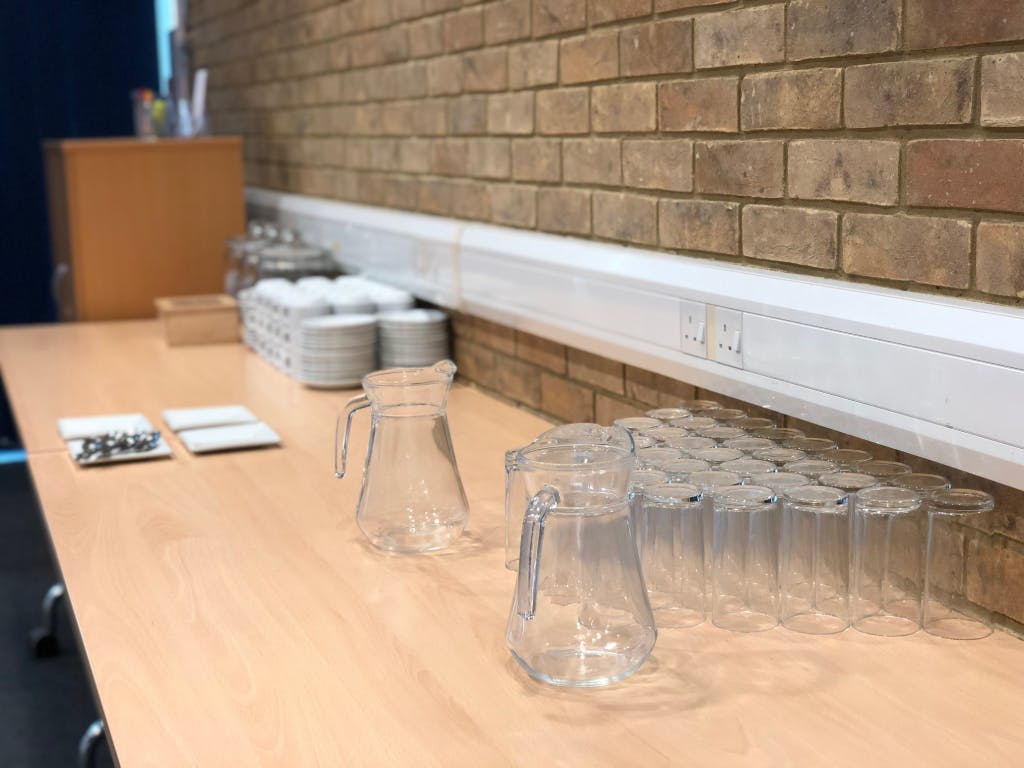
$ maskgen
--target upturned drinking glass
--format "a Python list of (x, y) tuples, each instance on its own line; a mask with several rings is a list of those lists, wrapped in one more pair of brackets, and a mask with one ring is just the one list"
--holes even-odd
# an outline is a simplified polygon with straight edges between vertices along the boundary
[(923, 606), (923, 628), (930, 634), (949, 639), (979, 639), (990, 634), (992, 630), (987, 620), (968, 604), (963, 584), (966, 563), (963, 543), (965, 527), (982, 527), (994, 508), (994, 498), (981, 490), (953, 489), (936, 491), (927, 498), (927, 528)]
[(644, 504), (646, 519), (642, 560), (644, 577), (656, 623), (659, 629), (696, 626), (705, 620), (704, 596), (705, 590), (704, 564), (703, 494), (697, 487), (683, 482), (647, 487), (644, 492)]
[(849, 575), (849, 545), (848, 497), (845, 491), (826, 486), (804, 486), (786, 490), (784, 497), (780, 554), (781, 590), (781, 621), (784, 626), (795, 631), (813, 634), (829, 634), (844, 631), (849, 625), (848, 579)]
[(775, 491), (763, 486), (745, 485), (721, 490), (715, 494), (713, 502), (712, 621), (717, 627), (742, 632), (764, 631), (777, 625), (779, 606), (778, 560), (778, 519)]
[[(853, 628), (868, 634), (891, 636), (909, 635), (917, 631), (921, 622), (921, 570), (920, 543), (922, 535), (921, 497), (909, 490), (895, 487), (879, 486), (858, 491), (854, 511), (854, 531), (851, 573), (851, 615)], [(899, 546), (901, 541), (911, 544), (903, 553)]]

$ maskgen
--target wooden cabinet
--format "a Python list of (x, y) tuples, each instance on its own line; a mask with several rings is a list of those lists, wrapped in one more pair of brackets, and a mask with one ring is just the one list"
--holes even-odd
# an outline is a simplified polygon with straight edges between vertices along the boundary
[(154, 297), (223, 292), (224, 240), (244, 231), (245, 214), (241, 139), (235, 136), (197, 139), (148, 141), (131, 139), (63, 140), (44, 144), (54, 262), (54, 288), (60, 320), (102, 320), (154, 317)]

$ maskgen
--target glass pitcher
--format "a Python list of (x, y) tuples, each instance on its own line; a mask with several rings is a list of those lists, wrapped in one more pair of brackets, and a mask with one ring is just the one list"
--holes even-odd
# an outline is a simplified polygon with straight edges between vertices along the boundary
[(530, 501), (523, 522), (517, 582), (505, 635), (514, 656), (533, 678), (556, 685), (597, 686), (619, 681), (637, 670), (653, 649), (657, 635), (635, 545), (628, 500), (628, 485), (635, 458), (629, 449), (616, 445), (529, 445), (518, 453), (517, 466)]
[(389, 369), (370, 373), (363, 378), (364, 394), (350, 400), (336, 425), (335, 473), (338, 478), (345, 477), (348, 440), (352, 419), (357, 411), (372, 405), (372, 417), (369, 443), (357, 511), (357, 524), (375, 547), (396, 552), (424, 552), (446, 548), (461, 534), (468, 520), (468, 505), (456, 463), (446, 412), (447, 397), (456, 369), (454, 362), (446, 359), (430, 367)]
[[(505, 567), (510, 570), (517, 570), (518, 564), (522, 523), (528, 501), (520, 474), (517, 469), (517, 459), (521, 449), (511, 449), (505, 453)], [(621, 426), (606, 427), (593, 423), (572, 423), (557, 426), (541, 434), (529, 445), (576, 444), (613, 444), (634, 451), (634, 435), (627, 429)]]

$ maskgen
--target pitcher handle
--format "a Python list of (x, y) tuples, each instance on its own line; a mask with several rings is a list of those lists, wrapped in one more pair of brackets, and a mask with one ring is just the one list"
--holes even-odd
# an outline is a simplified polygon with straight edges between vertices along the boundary
[[(341, 479), (345, 477), (346, 472), (348, 443), (352, 420), (356, 412), (371, 405), (367, 395), (363, 394), (351, 399), (346, 405), (343, 412), (338, 416), (335, 433), (334, 470), (336, 478)], [(345, 423), (344, 433), (342, 433), (342, 422), (344, 418)], [(340, 471), (339, 468), (339, 456), (340, 458)]]
[(559, 506), (560, 499), (557, 489), (546, 485), (530, 501), (523, 521), (517, 582), (517, 613), (525, 620), (532, 620), (535, 614), (540, 565), (544, 530), (548, 514)]

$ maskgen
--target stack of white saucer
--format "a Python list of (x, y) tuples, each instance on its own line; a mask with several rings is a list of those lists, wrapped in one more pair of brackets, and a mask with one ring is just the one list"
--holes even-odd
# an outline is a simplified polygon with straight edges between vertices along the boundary
[(293, 376), (310, 386), (327, 388), (358, 385), (363, 376), (376, 369), (376, 317), (368, 314), (351, 314), (347, 315), (329, 315), (309, 319), (302, 323), (300, 344), (291, 359), (289, 369)]
[(410, 309), (380, 314), (378, 321), (378, 333), (381, 368), (426, 366), (448, 357), (448, 338), (447, 314), (433, 309)]

